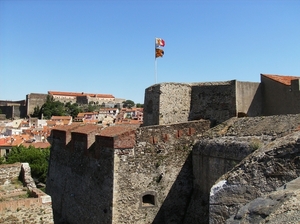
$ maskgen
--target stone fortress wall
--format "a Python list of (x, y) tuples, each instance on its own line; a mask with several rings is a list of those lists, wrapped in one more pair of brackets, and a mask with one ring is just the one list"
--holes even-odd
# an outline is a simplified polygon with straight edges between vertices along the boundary
[(209, 119), (213, 125), (219, 124), (232, 117), (241, 116), (256, 116), (261, 115), (261, 98), (260, 83), (250, 82), (243, 82), (232, 80), (233, 81), (219, 82), (191, 83), (190, 84), (174, 83), (163, 83), (154, 85), (149, 87), (145, 90), (144, 111), (144, 126), (151, 125), (155, 125), (168, 124), (180, 122), (185, 122), (202, 119)]
[[(216, 181), (221, 177), (239, 164), (256, 150), (266, 146), (272, 147), (274, 141), (299, 130), (300, 124), (299, 115), (282, 115), (278, 116), (232, 118), (210, 129), (210, 122), (206, 120), (195, 121), (173, 124), (142, 127), (109, 127), (100, 131), (97, 125), (85, 125), (71, 126), (63, 130), (53, 130), (51, 155), (47, 185), (47, 193), (51, 195), (54, 218), (55, 222), (82, 223), (97, 223), (101, 220), (106, 223), (166, 223), (170, 222), (183, 223), (208, 223), (208, 213), (210, 206), (210, 191)], [(240, 203), (229, 211), (224, 210), (229, 207), (216, 206), (210, 212), (210, 217), (217, 223), (222, 219), (217, 215), (223, 212), (228, 213), (227, 218), (243, 204), (243, 198)], [(249, 199), (255, 197), (255, 192), (250, 192)], [(215, 201), (222, 198), (218, 192), (218, 197)], [(287, 157), (291, 161), (297, 160)]]
[(31, 93), (27, 95), (26, 96), (26, 114), (29, 115), (33, 113), (34, 112), (34, 108), (38, 106), (40, 109), (42, 106), (46, 101), (48, 94)]
[(101, 130), (97, 130), (97, 125), (86, 127), (86, 125), (74, 126), (64, 130), (53, 130), (51, 154), (47, 184), (47, 192), (52, 197), (54, 220), (58, 223), (66, 222), (71, 223), (99, 223), (99, 219), (106, 223), (146, 223), (150, 222), (163, 223), (170, 219), (177, 220), (183, 220), (185, 211), (192, 193), (193, 182), (191, 152), (194, 141), (210, 127), (209, 121), (201, 120), (188, 123), (181, 123), (170, 125), (153, 126), (138, 128), (129, 126), (125, 127), (112, 126)]
[[(278, 186), (291, 178), (283, 175), (276, 179), (267, 177), (263, 185), (252, 182), (253, 173), (247, 173), (247, 178), (239, 176), (243, 169), (237, 170), (233, 177), (244, 181), (240, 186), (237, 181), (228, 184), (229, 187), (222, 191), (223, 175), (247, 161), (256, 150), (266, 147), (269, 152), (265, 161), (258, 165), (255, 170), (263, 169), (266, 162), (272, 160), (273, 143), (299, 130), (300, 120), (298, 115), (261, 116), (265, 110), (262, 103), (267, 94), (267, 88), (258, 83), (240, 82), (234, 80), (229, 82), (184, 84), (166, 83), (154, 85), (145, 90), (144, 126), (139, 128), (127, 127), (109, 127), (100, 131), (97, 127), (71, 126), (64, 130), (53, 130), (51, 155), (47, 188), (47, 192), (52, 196), (54, 217), (57, 222), (74, 223), (98, 223), (100, 219), (105, 223), (209, 223), (221, 223), (233, 216), (238, 209), (257, 196), (256, 191), (244, 192), (245, 186), (250, 185), (265, 188), (269, 184)], [(295, 171), (290, 172), (295, 179), (299, 174), (297, 163), (298, 151), (291, 156), (284, 154), (279, 166), (273, 165), (272, 169), (283, 168), (292, 161)], [(243, 197), (236, 201), (230, 190), (230, 184), (236, 187)], [(275, 189), (271, 189), (258, 190), (264, 193)], [(213, 185), (221, 178), (220, 185)], [(216, 194), (211, 193), (212, 188)]]

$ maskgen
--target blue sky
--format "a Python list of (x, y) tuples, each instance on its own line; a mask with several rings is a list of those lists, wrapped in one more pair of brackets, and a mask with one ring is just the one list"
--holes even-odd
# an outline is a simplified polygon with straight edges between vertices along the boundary
[[(130, 99), (137, 103), (144, 103), (144, 89), (156, 83), (167, 82), (200, 82), (237, 80), (241, 81), (260, 82), (260, 73), (300, 76), (300, 0), (270, 1), (254, 0), (210, 0), (96, 0), (90, 1), (36, 0), (32, 1), (0, 0), (0, 100), (22, 100), (30, 93), (46, 93), (50, 91), (64, 91), (111, 94), (118, 98)], [(154, 40), (156, 36), (165, 40), (164, 57), (157, 59), (157, 74), (155, 75)]]

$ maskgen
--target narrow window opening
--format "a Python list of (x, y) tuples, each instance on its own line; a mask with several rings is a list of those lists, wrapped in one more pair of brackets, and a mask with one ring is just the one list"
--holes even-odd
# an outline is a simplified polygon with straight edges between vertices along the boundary
[(142, 199), (142, 205), (145, 206), (154, 206), (155, 204), (155, 199), (154, 195), (146, 194), (148, 195), (144, 195)]

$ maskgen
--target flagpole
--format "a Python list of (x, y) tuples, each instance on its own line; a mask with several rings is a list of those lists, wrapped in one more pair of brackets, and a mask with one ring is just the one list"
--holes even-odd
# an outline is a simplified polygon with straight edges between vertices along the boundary
[(155, 57), (155, 85), (157, 82), (157, 61)]
[(155, 60), (155, 85), (157, 82), (157, 62), (156, 58), (157, 60), (156, 55), (156, 38), (154, 38), (155, 42), (155, 50), (154, 54)]

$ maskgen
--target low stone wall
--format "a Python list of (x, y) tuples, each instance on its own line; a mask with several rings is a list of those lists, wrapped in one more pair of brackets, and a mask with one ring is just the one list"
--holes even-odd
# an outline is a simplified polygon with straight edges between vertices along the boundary
[(10, 201), (0, 202), (0, 214), (4, 215), (2, 214), (8, 211), (6, 210), (12, 211), (12, 212), (16, 211), (21, 208), (25, 208), (23, 207), (29, 208), (33, 205), (42, 204), (42, 199), (40, 198), (28, 198), (24, 199), (14, 200)]
[(8, 223), (6, 224), (13, 223), (33, 223), (54, 224), (53, 219), (52, 208), (51, 203), (47, 203), (43, 204), (41, 198), (26, 198), (28, 199), (16, 200), (12, 201), (0, 202), (0, 223)]
[(13, 183), (11, 182), (19, 178), (21, 167), (21, 163), (16, 163), (14, 164), (6, 164), (0, 165), (0, 185), (12, 184), (10, 183)]
[[(53, 217), (52, 208), (51, 197), (36, 187), (36, 186), (31, 176), (30, 167), (28, 163), (16, 163), (14, 164), (9, 164), (1, 165), (0, 168), (1, 191), (0, 195), (1, 199), (0, 206), (0, 223), (48, 223), (53, 223)], [(24, 187), (20, 186), (16, 183), (19, 179), (23, 180)], [(31, 198), (24, 198), (29, 194)]]

